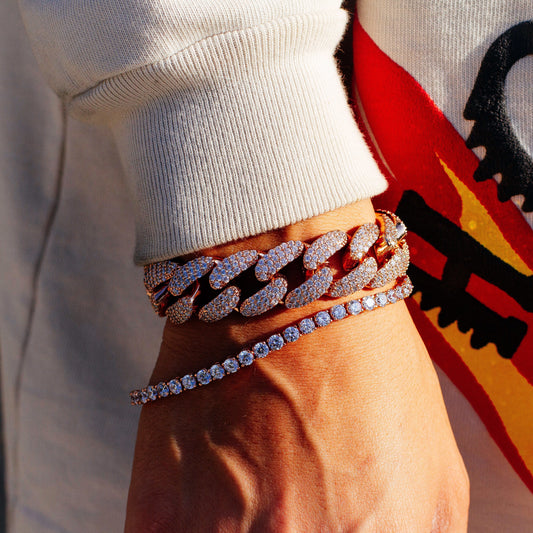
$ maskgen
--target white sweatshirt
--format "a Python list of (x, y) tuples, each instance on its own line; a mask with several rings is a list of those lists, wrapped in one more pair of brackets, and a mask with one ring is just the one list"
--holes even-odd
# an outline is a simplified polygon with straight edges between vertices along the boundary
[(22, 13), (36, 56), (52, 87), (67, 105), (70, 113), (81, 119), (106, 124), (112, 129), (127, 176), (136, 192), (137, 263), (145, 263), (182, 254), (284, 226), (382, 192), (386, 185), (354, 122), (333, 54), (345, 30), (347, 15), (339, 0), (256, 0), (247, 3), (230, 0), (93, 0), (89, 2), (21, 0)]

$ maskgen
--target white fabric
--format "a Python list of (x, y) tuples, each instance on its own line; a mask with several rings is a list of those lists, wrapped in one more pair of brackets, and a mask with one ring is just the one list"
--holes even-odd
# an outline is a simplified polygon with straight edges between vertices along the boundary
[[(129, 389), (145, 381), (154, 362), (162, 326), (142, 294), (140, 270), (129, 261), (134, 244), (133, 221), (129, 188), (111, 137), (103, 129), (64, 119), (59, 101), (45, 84), (35, 65), (13, 0), (0, 2), (0, 206), (0, 302), (0, 325), (2, 393), (9, 507), (9, 533), (88, 533), (121, 531), (138, 413), (124, 400)], [(470, 533), (521, 533), (528, 531), (529, 495), (470, 406), (442, 374), (443, 392), (461, 451), (469, 469), (473, 487)], [(82, 25), (86, 16), (79, 9), (94, 9), (103, 2), (44, 2), (25, 4), (26, 16), (34, 17), (33, 39), (48, 39), (48, 53), (57, 59), (55, 36), (60, 37), (57, 14), (72, 5), (77, 7), (68, 19)], [(318, 4), (307, 0), (300, 3), (281, 1), (271, 5), (271, 19), (279, 18), (288, 4), (311, 9)], [(355, 160), (366, 149), (358, 139), (349, 151)], [(96, 68), (74, 82), (90, 84)], [(202, 24), (190, 24), (191, 35), (202, 30)], [(253, 201), (268, 203), (272, 197), (264, 195)], [(123, 51), (132, 47), (120, 34)], [(264, 156), (274, 165), (277, 156), (269, 153)], [(385, 11), (393, 8), (391, 1), (381, 6)], [(68, 65), (58, 66), (58, 72), (64, 72)], [(103, 57), (111, 51), (103, 45)], [(72, 54), (83, 52), (81, 44)], [(147, 58), (147, 50), (137, 56)]]
[(354, 122), (333, 56), (348, 19), (338, 0), (264, 0), (251, 2), (170, 0), (128, 1), (94, 0), (90, 2), (21, 0), (22, 11), (34, 50), (49, 81), (74, 116), (111, 126), (130, 185), (137, 193), (137, 235), (136, 262), (143, 263), (174, 256), (284, 226), (382, 192), (386, 185)]

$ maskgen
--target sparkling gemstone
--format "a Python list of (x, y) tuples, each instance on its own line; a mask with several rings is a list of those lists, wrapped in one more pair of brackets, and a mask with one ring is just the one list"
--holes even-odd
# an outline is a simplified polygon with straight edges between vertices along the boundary
[(346, 317), (347, 315), (346, 309), (345, 309), (344, 305), (336, 305), (331, 308), (330, 313), (331, 317), (335, 320), (340, 320)]
[(182, 324), (188, 320), (191, 316), (193, 311), (193, 306), (194, 298), (187, 296), (179, 299), (173, 304), (167, 308), (166, 315), (173, 324), (178, 325)]
[(356, 232), (353, 235), (350, 243), (349, 254), (353, 261), (360, 261), (369, 250), (371, 246), (375, 243), (379, 236), (379, 227), (374, 223), (367, 223), (358, 228)]
[(346, 306), (348, 313), (352, 315), (356, 315), (360, 313), (362, 310), (362, 305), (360, 301), (358, 300), (352, 300), (346, 304)]
[(244, 316), (249, 317), (261, 314), (273, 308), (283, 299), (287, 291), (287, 280), (281, 275), (272, 280), (268, 285), (244, 301), (240, 307), (240, 313)]
[(401, 300), (404, 298), (403, 291), (402, 287), (397, 287), (394, 289), (396, 296), (397, 300)]
[(387, 292), (387, 298), (390, 304), (391, 303), (395, 303), (398, 299), (396, 295), (396, 291), (393, 289), (392, 289)]
[(375, 295), (375, 301), (378, 306), (381, 307), (385, 306), (387, 303), (387, 298), (386, 294), (383, 293), (379, 293)]
[(169, 389), (172, 394), (176, 395), (181, 393), (183, 389), (181, 382), (177, 379), (173, 379), (169, 381)]
[(275, 274), (290, 262), (294, 261), (297, 257), (301, 255), (304, 249), (304, 244), (300, 241), (288, 241), (277, 246), (266, 253), (257, 263), (255, 269), (256, 278), (260, 281), (267, 281)]
[(227, 359), (223, 361), (222, 365), (227, 373), (229, 374), (237, 372), (239, 369), (239, 364), (237, 360), (237, 359), (232, 357)]
[(186, 375), (181, 378), (181, 382), (183, 386), (183, 388), (189, 390), (194, 388), (198, 385), (194, 376), (190, 374), (189, 374), (187, 375)]
[(157, 388), (154, 386), (148, 386), (146, 389), (146, 390), (149, 400), (153, 400), (157, 399), (158, 395), (157, 392)]
[(146, 390), (144, 388), (140, 393), (140, 401), (142, 404), (146, 404), (149, 400), (148, 394)]
[(168, 286), (170, 293), (175, 296), (179, 296), (186, 288), (209, 272), (215, 263), (213, 257), (203, 256), (191, 260), (178, 268), (173, 275)]
[(169, 261), (163, 261), (159, 262), (153, 263), (144, 267), (144, 284), (148, 292), (152, 292), (157, 286), (170, 279), (178, 267), (176, 263)]
[(378, 271), (373, 280), (369, 283), (369, 287), (374, 288), (379, 288), (396, 279), (404, 275), (406, 272), (409, 265), (410, 255), (408, 246), (405, 242), (401, 242), (395, 249), (393, 254), (387, 261)]
[(132, 405), (138, 405), (140, 402), (140, 392), (139, 390), (135, 390), (130, 393), (130, 400)]
[(331, 269), (328, 267), (323, 267), (316, 272), (313, 276), (289, 293), (286, 298), (285, 302), (285, 306), (290, 309), (305, 306), (319, 298), (327, 292), (333, 280), (333, 275)]
[(284, 340), (281, 334), (275, 334), (271, 336), (270, 336), (267, 341), (269, 349), (273, 351), (281, 349), (284, 345)]
[(258, 260), (259, 254), (256, 250), (243, 250), (229, 256), (218, 263), (212, 271), (209, 277), (209, 282), (212, 288), (216, 290), (224, 287), (230, 281), (253, 265)]
[(408, 284), (402, 286), (402, 291), (404, 298), (405, 298), (409, 297), (412, 291), (412, 286), (411, 286)]
[(239, 363), (243, 366), (248, 366), (252, 364), (254, 359), (254, 356), (252, 352), (248, 350), (244, 350), (239, 353), (237, 357), (239, 361)]
[(290, 326), (285, 329), (283, 333), (284, 339), (288, 342), (295, 342), (300, 337), (300, 333), (298, 329), (296, 327)]
[(199, 319), (205, 322), (211, 323), (220, 320), (229, 314), (238, 304), (240, 297), (240, 289), (234, 286), (228, 287), (214, 299), (201, 308), (198, 314)]
[(224, 368), (219, 364), (215, 364), (210, 367), (209, 371), (214, 380), (218, 380), (223, 378), (225, 374)]
[(211, 381), (211, 376), (208, 370), (206, 369), (200, 369), (196, 374), (196, 378), (197, 382), (201, 385), (206, 385), (210, 383)]
[(345, 246), (348, 240), (348, 236), (345, 232), (338, 230), (334, 230), (323, 235), (314, 241), (305, 252), (303, 259), (304, 268), (308, 270), (315, 270), (319, 265), (323, 263), (339, 250)]
[(367, 310), (371, 310), (375, 307), (376, 303), (374, 297), (372, 296), (367, 296), (363, 298), (362, 299), (362, 304), (364, 309)]
[(312, 319), (308, 318), (306, 318), (299, 322), (299, 329), (302, 334), (308, 334), (314, 331), (315, 328), (315, 324)]
[(256, 358), (262, 358), (267, 356), (270, 350), (266, 342), (261, 342), (254, 345), (253, 350), (254, 354)]
[(168, 384), (164, 382), (160, 382), (157, 386), (157, 390), (159, 397), (167, 397), (170, 393)]
[(332, 284), (328, 292), (329, 295), (335, 298), (346, 296), (354, 293), (364, 288), (372, 279), (376, 274), (378, 268), (376, 260), (372, 257), (370, 257), (365, 259), (362, 263), (345, 276)]
[(329, 325), (331, 322), (331, 318), (328, 312), (326, 311), (319, 311), (315, 316), (315, 322), (318, 327), (323, 327)]

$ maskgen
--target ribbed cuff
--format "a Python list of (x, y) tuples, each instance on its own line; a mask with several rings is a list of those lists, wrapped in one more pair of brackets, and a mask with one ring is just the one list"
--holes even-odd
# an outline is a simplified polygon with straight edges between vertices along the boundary
[(164, 60), (105, 81), (71, 101), (71, 111), (86, 119), (98, 110), (112, 126), (127, 175), (132, 179), (137, 192), (137, 243), (135, 261), (141, 264), (172, 257), (288, 225), (382, 192), (386, 185), (353, 119), (333, 56), (346, 22), (346, 14), (340, 10), (287, 18), (247, 29), (209, 37)]

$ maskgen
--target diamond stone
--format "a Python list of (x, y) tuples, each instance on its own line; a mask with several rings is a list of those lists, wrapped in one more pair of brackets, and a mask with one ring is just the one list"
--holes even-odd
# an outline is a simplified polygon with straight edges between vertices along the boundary
[(352, 315), (358, 315), (363, 310), (362, 305), (360, 301), (358, 300), (352, 300), (346, 304), (347, 311)]
[(216, 290), (223, 288), (228, 283), (237, 276), (252, 266), (258, 260), (259, 254), (256, 250), (243, 250), (229, 256), (218, 263), (212, 271), (209, 277), (209, 282), (211, 287)]
[(196, 374), (196, 378), (197, 380), (200, 385), (206, 385), (210, 383), (211, 381), (211, 376), (208, 370), (206, 369), (200, 369)]
[(170, 279), (178, 267), (178, 264), (168, 261), (163, 261), (159, 262), (153, 263), (144, 267), (144, 284), (148, 292), (152, 292), (157, 286)]
[(181, 382), (183, 386), (183, 388), (189, 390), (194, 388), (198, 385), (194, 376), (190, 374), (189, 374), (187, 375), (186, 375), (181, 378)]
[(336, 305), (331, 308), (330, 313), (331, 317), (335, 320), (340, 320), (346, 317), (347, 316), (347, 312), (344, 306), (345, 305)]
[(252, 352), (248, 350), (244, 350), (239, 353), (237, 357), (239, 361), (239, 363), (243, 366), (248, 366), (252, 364), (254, 359), (254, 356)]
[(164, 382), (160, 382), (157, 386), (157, 390), (159, 397), (163, 398), (168, 396), (170, 392), (168, 384)]
[(157, 392), (157, 388), (154, 386), (148, 386), (146, 389), (146, 390), (149, 400), (153, 400), (157, 399), (158, 395)]
[(295, 342), (300, 337), (300, 333), (298, 329), (296, 327), (290, 326), (285, 329), (283, 333), (284, 339), (288, 342)]
[(406, 243), (402, 241), (395, 249), (393, 254), (383, 266), (378, 271), (373, 280), (369, 283), (369, 287), (374, 288), (379, 288), (396, 279), (404, 275), (406, 272), (409, 265), (410, 256), (409, 249)]
[(326, 293), (330, 286), (333, 280), (333, 275), (331, 269), (328, 267), (324, 267), (320, 269), (306, 281), (289, 293), (285, 301), (285, 306), (290, 309), (304, 306), (314, 301)]
[(378, 306), (381, 307), (385, 306), (387, 303), (387, 298), (386, 294), (383, 293), (379, 293), (375, 295), (375, 301)]
[(312, 319), (308, 318), (306, 318), (299, 322), (299, 329), (302, 334), (308, 334), (314, 331), (315, 329), (315, 324)]
[(146, 390), (144, 388), (140, 393), (140, 401), (142, 404), (146, 404), (149, 400), (148, 394)]
[(234, 308), (236, 308), (240, 298), (240, 289), (234, 286), (228, 287), (214, 299), (201, 308), (198, 314), (199, 319), (205, 322), (211, 323), (220, 320), (232, 312)]
[(223, 361), (222, 365), (227, 373), (229, 374), (237, 372), (240, 369), (239, 364), (236, 358), (232, 357), (227, 359)]
[(267, 356), (270, 350), (266, 342), (261, 342), (254, 345), (253, 350), (254, 354), (256, 358), (262, 358)]
[(396, 291), (394, 289), (390, 289), (387, 293), (387, 298), (390, 304), (391, 303), (395, 303), (398, 299), (396, 295)]
[(202, 256), (189, 261), (183, 265), (178, 267), (169, 283), (168, 288), (170, 293), (175, 296), (181, 295), (184, 290), (197, 280), (209, 272), (215, 263), (214, 259), (212, 257)]
[(367, 223), (358, 228), (356, 232), (353, 235), (350, 243), (349, 254), (353, 261), (360, 261), (369, 250), (371, 246), (375, 243), (379, 236), (379, 227), (374, 223)]
[(140, 392), (139, 390), (135, 390), (130, 392), (130, 401), (132, 405), (138, 405), (140, 402)]
[(375, 307), (376, 303), (374, 297), (372, 296), (367, 296), (363, 298), (362, 299), (362, 304), (364, 309), (367, 310), (371, 310)]
[(304, 268), (308, 270), (314, 270), (347, 244), (348, 240), (348, 236), (345, 232), (338, 230), (334, 230), (323, 235), (314, 241), (305, 252), (303, 259)]
[(223, 378), (225, 374), (224, 368), (219, 364), (215, 364), (210, 367), (209, 371), (213, 379), (218, 380)]
[(255, 269), (256, 278), (260, 281), (267, 281), (275, 274), (289, 263), (293, 261), (299, 256), (301, 255), (304, 249), (304, 244), (300, 241), (288, 241), (277, 246), (266, 253), (257, 263)]
[(347, 275), (332, 284), (328, 292), (329, 295), (335, 298), (346, 296), (354, 293), (364, 288), (375, 276), (378, 268), (376, 260), (372, 257), (369, 257)]
[(169, 389), (172, 394), (176, 395), (181, 393), (183, 389), (182, 385), (178, 379), (174, 379), (169, 381)]
[(179, 299), (166, 310), (166, 315), (173, 324), (178, 325), (182, 324), (188, 320), (191, 316), (193, 312), (193, 306), (194, 298), (186, 296)]
[(269, 349), (273, 351), (281, 349), (284, 345), (284, 341), (283, 337), (279, 334), (275, 334), (271, 336), (270, 336), (267, 341)]
[(248, 317), (259, 315), (273, 308), (282, 300), (286, 293), (288, 285), (286, 279), (280, 275), (272, 280), (268, 285), (244, 301), (241, 305), (239, 311), (243, 316)]
[(331, 318), (328, 312), (326, 311), (319, 311), (315, 316), (315, 322), (318, 327), (323, 327), (329, 325), (331, 322)]

